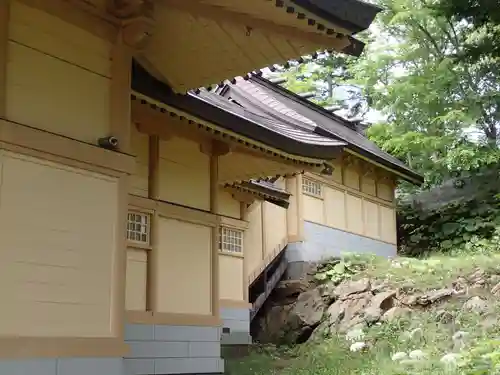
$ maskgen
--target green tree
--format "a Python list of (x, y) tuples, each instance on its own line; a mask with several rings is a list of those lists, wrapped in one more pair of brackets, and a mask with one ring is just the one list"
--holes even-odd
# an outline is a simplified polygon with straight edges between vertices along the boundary
[[(358, 59), (326, 57), (316, 63), (310, 62), (287, 73), (291, 77), (289, 85), (293, 90), (298, 81), (307, 92), (315, 87), (329, 87), (327, 79), (333, 79), (336, 86), (342, 87), (350, 85), (359, 88), (357, 92), (361, 97), (358, 102), (384, 115), (385, 122), (373, 125), (367, 134), (384, 149), (392, 153), (426, 176), (427, 186), (438, 184), (444, 179), (461, 172), (497, 162), (500, 133), (500, 69), (488, 68), (483, 59), (464, 58), (471, 55), (473, 31), (479, 30), (479, 23), (473, 23), (464, 16), (450, 15), (451, 11), (436, 0), (378, 0), (384, 10), (371, 31), (364, 55)], [(329, 98), (328, 92), (318, 90), (317, 98)], [(357, 101), (339, 98), (351, 106)], [(477, 2), (490, 0), (457, 0)]]
[(466, 58), (476, 62), (482, 61), (485, 67), (498, 69), (500, 61), (500, 8), (497, 0), (441, 0), (438, 4), (434, 6), (437, 15), (443, 15), (452, 21), (465, 23), (471, 31), (467, 40), (465, 53), (459, 57)]

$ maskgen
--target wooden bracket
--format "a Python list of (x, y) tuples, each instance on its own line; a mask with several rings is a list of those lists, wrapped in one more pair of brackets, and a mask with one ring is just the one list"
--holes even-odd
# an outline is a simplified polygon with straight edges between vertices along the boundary
[(154, 30), (155, 24), (153, 20), (144, 16), (139, 16), (134, 18), (128, 19), (123, 21), (122, 28), (122, 34), (124, 43), (135, 50), (143, 50), (147, 44)]
[(144, 49), (154, 30), (155, 24), (153, 17), (153, 0), (109, 0), (108, 5), (108, 9), (110, 13), (121, 21), (123, 43), (135, 50), (140, 50)]
[(136, 17), (142, 15), (152, 16), (153, 10), (153, 0), (108, 0), (108, 9), (111, 14), (120, 19), (127, 19)]
[(373, 166), (368, 164), (364, 164), (364, 165), (362, 168), (362, 176), (365, 177), (375, 178), (376, 180), (377, 171), (376, 173), (376, 168)]
[(223, 156), (228, 154), (231, 152), (231, 148), (228, 144), (221, 141), (216, 140), (212, 140), (212, 142), (208, 143), (201, 143), (200, 146), (200, 151), (205, 154), (211, 156)]
[(246, 203), (247, 205), (251, 205), (256, 199), (256, 197), (251, 194), (240, 191), (233, 191), (232, 193), (232, 197), (236, 200), (240, 202)]

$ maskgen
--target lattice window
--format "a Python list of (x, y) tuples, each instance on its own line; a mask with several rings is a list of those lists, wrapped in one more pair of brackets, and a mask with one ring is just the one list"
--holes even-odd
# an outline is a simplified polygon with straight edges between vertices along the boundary
[(304, 193), (319, 197), (323, 196), (322, 195), (322, 187), (321, 183), (305, 178), (303, 178), (302, 189)]
[(243, 231), (231, 228), (221, 226), (219, 229), (219, 250), (221, 251), (242, 254), (243, 252)]
[(137, 212), (129, 212), (128, 214), (127, 235), (127, 239), (130, 241), (148, 245), (150, 244), (150, 215), (148, 214)]

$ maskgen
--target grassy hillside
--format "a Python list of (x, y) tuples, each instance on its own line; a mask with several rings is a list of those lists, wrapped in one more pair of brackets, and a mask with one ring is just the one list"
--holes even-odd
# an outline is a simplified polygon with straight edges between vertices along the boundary
[[(338, 333), (328, 337), (320, 335), (304, 344), (291, 347), (256, 347), (248, 357), (227, 362), (227, 373), (238, 375), (278, 374), (283, 375), (317, 375), (356, 374), (360, 375), (447, 374), (473, 375), (500, 374), (500, 293), (500, 239), (496, 235), (492, 240), (469, 243), (461, 252), (446, 256), (433, 256), (423, 260), (404, 258), (389, 260), (361, 257), (348, 260), (352, 263), (363, 263), (363, 271), (347, 277), (354, 279), (368, 278), (374, 283), (383, 283), (396, 290), (403, 300), (408, 300), (442, 288), (457, 290), (451, 297), (432, 303), (411, 306), (411, 314), (385, 322), (381, 321), (366, 327), (353, 338), (351, 333)], [(354, 351), (356, 343), (364, 343), (364, 350)]]

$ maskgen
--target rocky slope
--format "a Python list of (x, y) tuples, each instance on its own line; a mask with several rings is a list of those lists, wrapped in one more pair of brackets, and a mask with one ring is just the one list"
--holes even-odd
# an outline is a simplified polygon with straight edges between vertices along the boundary
[[(362, 262), (348, 262), (335, 259), (319, 265), (303, 279), (283, 281), (278, 285), (264, 314), (259, 321), (260, 329), (256, 340), (263, 343), (292, 344), (320, 341), (332, 337), (342, 337), (352, 351), (370, 351), (380, 337), (374, 328), (406, 320), (408, 337), (414, 340), (415, 345), (406, 345), (406, 350), (400, 350), (396, 347), (391, 348), (390, 356), (392, 361), (407, 363), (424, 360), (433, 352), (443, 362), (457, 362), (463, 355), (462, 351), (471, 334), (463, 329), (461, 320), (473, 321), (472, 316), (476, 316), (481, 327), (495, 331), (497, 324), (498, 305), (496, 301), (500, 295), (500, 270), (493, 261), (490, 265), (460, 264), (459, 268), (454, 269), (452, 264), (447, 266), (432, 264), (425, 268), (413, 261), (397, 260), (387, 262), (387, 269), (370, 272), (370, 267)], [(449, 336), (449, 341), (438, 354), (436, 349), (428, 350), (416, 337), (425, 335), (422, 330), (430, 320), (432, 326)], [(417, 321), (425, 315), (427, 320), (421, 327), (412, 325), (411, 321)]]

